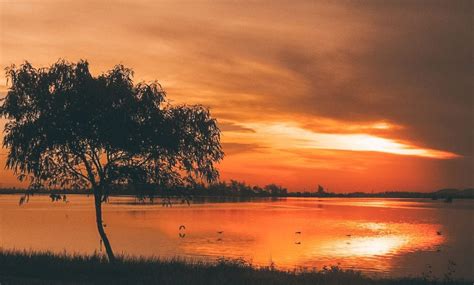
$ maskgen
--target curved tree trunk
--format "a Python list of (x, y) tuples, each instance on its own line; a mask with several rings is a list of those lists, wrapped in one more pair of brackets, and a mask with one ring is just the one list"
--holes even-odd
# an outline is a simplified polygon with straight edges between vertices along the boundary
[(99, 195), (95, 193), (94, 195), (95, 203), (96, 216), (96, 220), (98, 231), (102, 240), (104, 244), (109, 261), (109, 262), (113, 262), (115, 261), (115, 257), (111, 246), (107, 236), (104, 229), (102, 218), (102, 209), (101, 207), (102, 203), (100, 195)]

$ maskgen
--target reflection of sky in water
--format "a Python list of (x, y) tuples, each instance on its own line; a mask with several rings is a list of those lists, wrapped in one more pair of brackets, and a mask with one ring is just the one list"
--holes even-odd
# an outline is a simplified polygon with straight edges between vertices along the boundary
[(335, 254), (341, 254), (344, 256), (362, 256), (385, 255), (397, 251), (405, 245), (409, 243), (409, 238), (402, 236), (383, 236), (381, 237), (366, 237), (353, 239), (348, 246), (340, 248), (342, 250), (335, 250)]
[[(258, 265), (267, 265), (273, 261), (279, 268), (292, 269), (296, 267), (320, 268), (325, 265), (337, 265), (377, 273), (397, 275), (421, 275), (427, 262), (439, 269), (442, 274), (449, 259), (459, 261), (458, 273), (462, 276), (473, 277), (469, 270), (472, 266), (472, 233), (465, 228), (472, 225), (473, 201), (459, 201), (457, 207), (441, 202), (407, 200), (353, 199), (296, 199), (280, 200), (269, 203), (253, 202), (235, 203), (199, 204), (166, 208), (155, 205), (141, 205), (123, 204), (128, 198), (113, 198), (122, 204), (107, 204), (104, 218), (112, 245), (117, 253), (171, 257), (178, 256), (192, 258), (213, 259), (224, 256), (233, 258), (242, 257)], [(0, 196), (0, 239), (2, 247), (91, 253), (98, 248), (91, 198), (72, 196), (69, 204), (49, 203), (45, 197), (36, 197), (24, 207), (18, 207), (16, 197)], [(186, 230), (179, 230), (179, 225), (186, 225)]]

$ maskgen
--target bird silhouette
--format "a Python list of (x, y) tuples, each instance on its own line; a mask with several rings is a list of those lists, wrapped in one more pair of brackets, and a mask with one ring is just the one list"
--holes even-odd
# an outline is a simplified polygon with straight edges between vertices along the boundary
[(301, 231), (296, 231), (295, 234), (301, 234)]
[(218, 234), (222, 234), (224, 232), (222, 231), (217, 231)]
[(184, 225), (180, 225), (179, 230), (186, 229)]

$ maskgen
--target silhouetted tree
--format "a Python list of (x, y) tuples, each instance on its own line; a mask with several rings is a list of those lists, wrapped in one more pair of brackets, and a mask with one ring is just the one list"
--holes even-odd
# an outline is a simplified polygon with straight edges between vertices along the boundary
[(60, 60), (48, 68), (34, 68), (28, 61), (17, 67), (13, 65), (5, 70), (11, 86), (0, 108), (0, 117), (6, 117), (3, 145), (9, 150), (5, 166), (13, 170), (20, 181), (29, 180), (31, 188), (54, 187), (86, 188), (92, 190), (94, 197), (97, 227), (110, 261), (114, 261), (114, 255), (103, 225), (101, 204), (107, 200), (111, 186), (118, 184), (168, 186), (188, 183), (195, 180), (215, 181), (219, 176), (214, 164), (224, 157), (220, 144), (220, 130), (206, 107), (185, 105), (171, 106), (165, 99), (165, 93), (157, 82), (133, 84), (133, 71), (121, 65), (97, 77), (91, 75), (87, 61), (72, 63)]
[(275, 184), (269, 184), (264, 187), (264, 189), (270, 193), (272, 197), (273, 196), (286, 196), (288, 192), (287, 189)]
[(321, 197), (326, 196), (327, 196), (328, 193), (325, 191), (324, 187), (318, 184), (317, 192), (317, 196)]

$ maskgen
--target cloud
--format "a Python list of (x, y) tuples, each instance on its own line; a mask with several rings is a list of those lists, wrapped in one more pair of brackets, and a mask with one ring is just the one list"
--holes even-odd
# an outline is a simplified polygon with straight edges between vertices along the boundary
[(222, 143), (222, 146), (224, 151), (227, 156), (232, 155), (244, 153), (253, 153), (258, 152), (266, 148), (257, 144), (247, 143)]
[(223, 131), (223, 139), (230, 154), (248, 155), (247, 159), (271, 138), (260, 135), (264, 128), (254, 129), (252, 123), (267, 126), (280, 122), (288, 122), (311, 133), (347, 135), (363, 134), (413, 147), (461, 155), (454, 161), (444, 160), (439, 162), (446, 171), (442, 183), (463, 183), (472, 187), (473, 157), (473, 137), (472, 126), (474, 119), (472, 89), (472, 1), (397, 1), (381, 3), (377, 1), (270, 1), (252, 1), (247, 3), (204, 1), (182, 3), (175, 1), (117, 1), (113, 5), (108, 1), (2, 1), (0, 9), (2, 24), (0, 28), (0, 63), (2, 67), (28, 59), (36, 65), (47, 65), (64, 56), (70, 59), (88, 58), (95, 73), (103, 72), (118, 62), (136, 69), (136, 80), (160, 80), (173, 102), (199, 103), (210, 107)]
[[(444, 151), (419, 147), (406, 142), (388, 139), (368, 134), (340, 133), (332, 134), (317, 132), (313, 132), (290, 123), (286, 122), (280, 122), (269, 124), (249, 124), (250, 128), (256, 130), (255, 134), (249, 134), (246, 138), (249, 140), (264, 141), (270, 146), (277, 149), (293, 148), (306, 149), (319, 149), (381, 152), (402, 155), (406, 155), (423, 157), (441, 159), (451, 159), (460, 157), (457, 154)], [(381, 127), (376, 124), (375, 127)]]
[(229, 121), (218, 121), (218, 125), (221, 131), (224, 132), (235, 132), (252, 133), (256, 133), (254, 132), (256, 131), (251, 128), (242, 126), (242, 125)]

